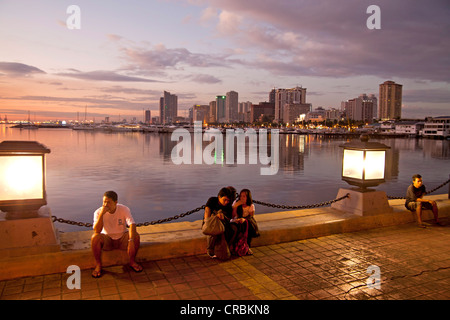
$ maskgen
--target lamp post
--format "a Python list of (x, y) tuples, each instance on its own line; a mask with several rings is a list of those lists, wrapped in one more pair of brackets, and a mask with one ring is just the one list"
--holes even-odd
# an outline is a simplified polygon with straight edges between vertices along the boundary
[(3, 141), (0, 145), (0, 175), (2, 178), (0, 181), (0, 210), (7, 212), (9, 218), (20, 218), (36, 216), (39, 208), (47, 204), (46, 198), (45, 181), (45, 154), (50, 153), (49, 149), (35, 141)]
[(374, 142), (369, 142), (369, 137), (366, 135), (362, 135), (359, 141), (353, 141), (340, 146), (343, 150), (342, 179), (352, 186), (356, 186), (356, 188), (347, 189), (341, 188), (338, 193), (337, 198), (349, 193), (349, 197), (341, 201), (334, 203), (331, 207), (339, 210), (352, 213), (359, 215), (372, 215), (392, 212), (392, 208), (389, 205), (385, 192), (371, 189), (369, 188), (377, 186), (385, 181), (385, 166), (386, 152), (390, 147), (380, 143)]
[(43, 145), (34, 141), (3, 141), (0, 145), (0, 210), (5, 212), (4, 218), (0, 217), (0, 253), (12, 256), (59, 250), (55, 232), (49, 209), (43, 206), (47, 205), (46, 192), (45, 155), (51, 151)]
[(340, 146), (344, 149), (343, 151), (342, 180), (346, 181), (348, 184), (359, 187), (360, 192), (374, 191), (366, 187), (373, 187), (385, 182), (385, 153), (390, 147), (380, 143), (374, 142), (369, 142), (369, 137), (366, 135), (362, 135), (359, 141), (353, 141)]

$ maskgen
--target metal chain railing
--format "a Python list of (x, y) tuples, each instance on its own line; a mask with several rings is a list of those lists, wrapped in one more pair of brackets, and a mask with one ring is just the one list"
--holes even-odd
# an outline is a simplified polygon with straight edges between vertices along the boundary
[(55, 217), (57, 216), (52, 216), (52, 221), (55, 222), (65, 223), (70, 225), (74, 225), (91, 228), (93, 225), (92, 223), (88, 223), (78, 222), (76, 221), (59, 218)]
[[(253, 201), (254, 203), (262, 205), (276, 208), (287, 209), (295, 209), (314, 208), (323, 206), (328, 205), (341, 200), (348, 197), (349, 193), (344, 196), (333, 200), (317, 204), (300, 206), (291, 206), (271, 204), (254, 200)], [(159, 224), (167, 222), (181, 218), (199, 211), (205, 209), (205, 205), (197, 208), (175, 216), (163, 219), (155, 220), (150, 222), (138, 223), (136, 225), (137, 227), (144, 226)], [(86, 223), (80, 222), (59, 218), (52, 216), (52, 221), (55, 222), (65, 223), (71, 225), (81, 226), (90, 228), (93, 227), (93, 223)]]
[[(339, 198), (317, 204), (294, 206), (273, 204), (255, 200), (252, 201), (257, 204), (269, 207), (283, 209), (304, 209), (315, 208), (325, 206), (342, 200), (350, 196), (347, 194)], [(143, 223), (137, 223), (136, 226), (145, 226), (159, 224), (185, 217), (185, 216), (190, 215), (199, 211), (205, 209), (205, 205), (197, 208), (175, 216)], [(86, 223), (80, 222), (59, 218), (52, 216), (52, 221), (90, 228), (94, 225), (91, 223)], [(441, 188), (450, 182), (450, 179), (426, 193), (429, 194)], [(390, 199), (405, 199), (405, 197), (386, 196)]]
[(205, 205), (202, 206), (197, 208), (175, 216), (163, 219), (153, 221), (149, 222), (140, 223), (136, 224), (137, 227), (141, 226), (145, 226), (163, 223), (178, 219), (194, 213), (199, 211), (205, 208)]
[[(450, 183), (450, 179), (449, 179), (443, 183), (435, 188), (427, 192), (426, 194), (428, 194), (432, 193), (446, 185), (446, 184)], [(406, 197), (404, 196), (387, 196), (389, 200), (390, 199), (406, 199)]]
[[(199, 211), (205, 208), (205, 205), (202, 206), (197, 208), (175, 216), (163, 219), (151, 221), (152, 222), (137, 223), (136, 225), (137, 227), (158, 224), (162, 223), (167, 222), (181, 218)], [(57, 216), (52, 216), (52, 221), (55, 222), (65, 223), (67, 224), (80, 226), (89, 227), (93, 227), (93, 223), (86, 223), (73, 221), (60, 218), (55, 217)]]
[(285, 209), (304, 209), (315, 208), (328, 205), (346, 198), (350, 196), (347, 194), (339, 198), (325, 202), (320, 203), (316, 204), (308, 205), (295, 206), (281, 205), (267, 203), (255, 200), (253, 200), (254, 203), (269, 207)]

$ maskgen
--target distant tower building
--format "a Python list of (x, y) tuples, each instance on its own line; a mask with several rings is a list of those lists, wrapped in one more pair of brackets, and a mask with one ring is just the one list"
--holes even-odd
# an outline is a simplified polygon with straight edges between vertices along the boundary
[(269, 103), (275, 103), (276, 90), (275, 88), (271, 90), (269, 94)]
[(158, 121), (162, 124), (164, 123), (164, 119), (163, 121), (164, 115), (164, 98), (162, 97), (160, 97), (160, 103), (159, 107), (160, 115), (159, 117), (160, 121)]
[(193, 107), (190, 107), (188, 110), (188, 117), (190, 121), (191, 124), (193, 121)]
[(264, 122), (273, 122), (274, 118), (275, 103), (265, 102), (261, 102), (257, 105), (252, 105), (250, 111), (250, 117), (249, 122), (255, 122), (259, 121)]
[(392, 81), (386, 81), (379, 86), (379, 99), (378, 116), (381, 120), (400, 119), (401, 117), (402, 95), (402, 85), (396, 83)]
[(151, 111), (149, 110), (145, 110), (145, 122), (146, 124), (150, 124), (151, 122)]
[(252, 102), (248, 101), (246, 102), (240, 102), (238, 105), (238, 121), (241, 122), (250, 122), (250, 114), (251, 110)]
[(373, 104), (373, 119), (376, 119), (378, 114), (378, 100), (374, 94), (369, 94), (368, 99), (369, 100), (371, 100)]
[(376, 106), (376, 97), (375, 100), (372, 94), (369, 98), (366, 94), (362, 94), (357, 98), (351, 99), (347, 101), (346, 107), (346, 111), (345, 109), (347, 119), (358, 121), (362, 121), (372, 123), (373, 119), (374, 111), (373, 113), (374, 103)]
[(216, 96), (216, 122), (219, 123), (224, 123), (225, 121), (225, 110), (226, 96)]
[(283, 109), (283, 115), (282, 119), (284, 123), (286, 123), (293, 124), (296, 120), (298, 118), (302, 115), (305, 115), (311, 113), (312, 109), (312, 105), (311, 104), (291, 103), (286, 103)]
[(178, 114), (177, 109), (177, 96), (172, 94), (169, 92), (164, 91), (164, 96), (160, 98), (160, 115), (161, 123), (164, 124), (173, 123)]
[(275, 93), (275, 122), (281, 122), (283, 119), (283, 111), (286, 104), (306, 104), (306, 88), (298, 87), (288, 89), (277, 89)]
[(210, 101), (209, 106), (209, 121), (207, 122), (212, 123), (218, 122), (217, 121), (217, 105), (216, 101)]
[(229, 123), (235, 122), (238, 121), (238, 93), (234, 91), (231, 91), (226, 93), (225, 112), (225, 121)]
[(200, 121), (205, 124), (209, 122), (210, 106), (208, 105), (194, 105), (193, 108), (193, 121)]

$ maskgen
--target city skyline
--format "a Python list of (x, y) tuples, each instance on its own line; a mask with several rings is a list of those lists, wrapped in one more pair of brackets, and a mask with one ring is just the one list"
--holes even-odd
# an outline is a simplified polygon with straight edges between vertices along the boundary
[[(379, 85), (389, 80), (403, 84), (402, 118), (420, 118), (447, 115), (450, 109), (449, 68), (450, 39), (448, 35), (450, 6), (444, 1), (437, 0), (426, 3), (406, 1), (367, 1), (347, 0), (337, 5), (332, 0), (264, 1), (173, 0), (113, 2), (97, 1), (19, 1), (3, 0), (0, 4), (0, 41), (2, 48), (0, 55), (0, 118), (7, 116), (9, 120), (26, 119), (29, 111), (38, 120), (74, 120), (87, 109), (89, 119), (122, 118), (143, 118), (143, 109), (152, 111), (152, 116), (159, 114), (160, 100), (165, 90), (178, 97), (178, 114), (183, 115), (193, 104), (207, 105), (218, 96), (235, 90), (239, 95), (239, 102), (251, 101), (254, 105), (268, 100), (272, 88), (292, 88), (298, 86), (308, 88), (307, 101), (313, 107), (340, 108), (341, 102), (364, 94), (379, 94)], [(372, 3), (380, 7), (380, 29), (369, 29), (366, 24), (371, 16), (366, 10)], [(79, 16), (68, 8), (74, 4), (79, 8)]]

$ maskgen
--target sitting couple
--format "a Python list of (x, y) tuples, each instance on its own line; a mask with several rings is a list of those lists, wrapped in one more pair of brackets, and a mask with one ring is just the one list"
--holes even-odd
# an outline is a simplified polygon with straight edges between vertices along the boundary
[(215, 213), (226, 229), (223, 234), (216, 236), (207, 236), (207, 254), (213, 258), (227, 258), (228, 254), (218, 254), (218, 250), (232, 253), (240, 256), (244, 255), (253, 254), (250, 248), (251, 238), (259, 236), (258, 228), (254, 217), (255, 209), (252, 201), (251, 192), (247, 189), (243, 189), (240, 193), (237, 200), (234, 202), (235, 194), (235, 189), (232, 187), (227, 187), (220, 190), (217, 197), (213, 197), (209, 198), (205, 206), (204, 221)]

